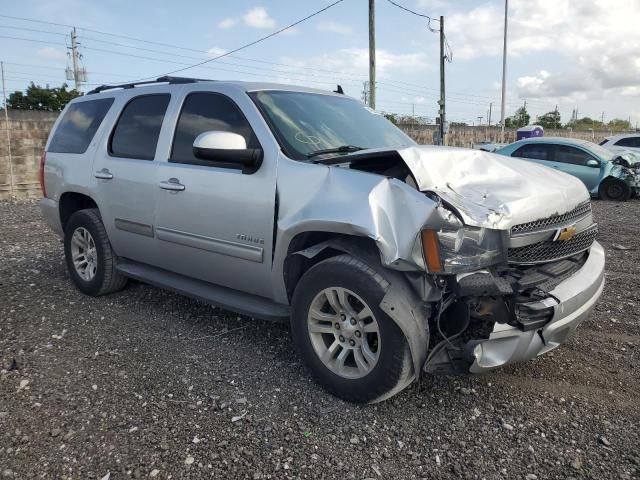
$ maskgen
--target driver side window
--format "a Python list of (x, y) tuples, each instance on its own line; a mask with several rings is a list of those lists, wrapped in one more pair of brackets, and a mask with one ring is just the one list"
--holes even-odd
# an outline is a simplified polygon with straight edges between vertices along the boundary
[(555, 159), (557, 162), (576, 165), (585, 166), (589, 160), (598, 160), (588, 153), (580, 149), (568, 146), (558, 145), (556, 148)]
[(205, 131), (222, 131), (235, 133), (244, 137), (248, 148), (258, 148), (259, 144), (255, 135), (245, 116), (234, 102), (224, 95), (210, 92), (196, 92), (188, 95), (185, 100), (178, 121), (169, 162), (201, 165), (202, 161), (196, 158), (193, 153), (193, 144), (196, 137)]

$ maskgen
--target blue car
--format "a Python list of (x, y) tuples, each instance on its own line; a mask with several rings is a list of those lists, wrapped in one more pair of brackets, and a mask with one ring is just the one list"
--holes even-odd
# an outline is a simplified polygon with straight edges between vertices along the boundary
[(634, 196), (640, 189), (640, 172), (636, 154), (629, 152), (612, 152), (600, 146), (588, 141), (570, 138), (548, 137), (535, 138), (520, 140), (495, 151), (495, 153), (518, 158), (538, 163), (572, 175), (583, 181), (592, 196), (608, 200), (625, 201)]

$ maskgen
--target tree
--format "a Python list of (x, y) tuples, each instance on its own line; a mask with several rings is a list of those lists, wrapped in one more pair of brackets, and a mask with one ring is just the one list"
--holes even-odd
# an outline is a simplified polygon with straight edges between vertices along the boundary
[(600, 130), (604, 129), (604, 125), (599, 121), (592, 119), (589, 117), (584, 117), (572, 122), (571, 122), (566, 125), (566, 128), (571, 128), (577, 131), (587, 131), (592, 129), (595, 130)]
[(510, 128), (520, 128), (525, 126), (529, 124), (530, 116), (527, 111), (525, 106), (521, 106), (523, 107), (518, 108), (513, 116), (505, 119), (505, 127)]
[(608, 122), (607, 127), (612, 130), (617, 131), (621, 131), (632, 130), (632, 127), (628, 120), (624, 120), (616, 118)]
[(560, 113), (556, 110), (546, 113), (538, 118), (536, 123), (546, 129), (558, 129), (562, 128), (561, 119)]
[(74, 89), (72, 90), (67, 90), (68, 86), (65, 82), (61, 87), (51, 88), (48, 87), (44, 88), (31, 82), (26, 90), (26, 94), (20, 91), (16, 91), (8, 96), (7, 103), (8, 108), (19, 110), (32, 110), (61, 111), (68, 102), (82, 94)]

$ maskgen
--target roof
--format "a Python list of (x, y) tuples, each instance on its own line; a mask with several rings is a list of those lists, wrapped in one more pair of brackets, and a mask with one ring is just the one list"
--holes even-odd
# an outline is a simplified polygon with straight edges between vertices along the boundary
[(572, 145), (578, 145), (582, 146), (587, 145), (593, 143), (593, 142), (586, 140), (574, 138), (564, 137), (550, 137), (536, 137), (528, 138), (520, 140), (515, 143), (530, 143), (534, 142), (547, 143), (559, 144)]
[(226, 80), (222, 81), (207, 79), (202, 79), (183, 77), (175, 77), (166, 76), (160, 77), (155, 80), (109, 85), (101, 85), (88, 92), (87, 95), (92, 95), (108, 91), (111, 92), (133, 89), (137, 89), (144, 90), (160, 84), (202, 84), (229, 85), (237, 87), (247, 92), (269, 90), (278, 90), (293, 91), (331, 95), (343, 95), (336, 92), (286, 84), (263, 82), (253, 82)]
[(640, 133), (624, 133), (622, 134), (618, 134), (611, 136), (606, 137), (607, 140), (611, 141), (615, 141), (619, 140), (623, 138), (627, 138), (640, 137)]

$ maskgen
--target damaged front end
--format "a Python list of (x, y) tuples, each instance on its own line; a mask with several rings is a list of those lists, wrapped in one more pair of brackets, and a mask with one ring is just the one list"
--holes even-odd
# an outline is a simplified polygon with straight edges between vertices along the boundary
[[(423, 367), (425, 372), (446, 374), (487, 371), (510, 363), (525, 361), (551, 350), (565, 341), (592, 309), (604, 286), (604, 253), (601, 246), (595, 242), (598, 227), (593, 222), (589, 202), (584, 202), (569, 212), (533, 222), (515, 225), (501, 236), (496, 233), (495, 253), (489, 248), (485, 249), (495, 261), (498, 251), (504, 252), (504, 262), (494, 261), (491, 267), (472, 271), (468, 264), (463, 265), (462, 272), (439, 276), (442, 294), (430, 322), (431, 336), (428, 355)], [(439, 234), (440, 247), (451, 241)]]

